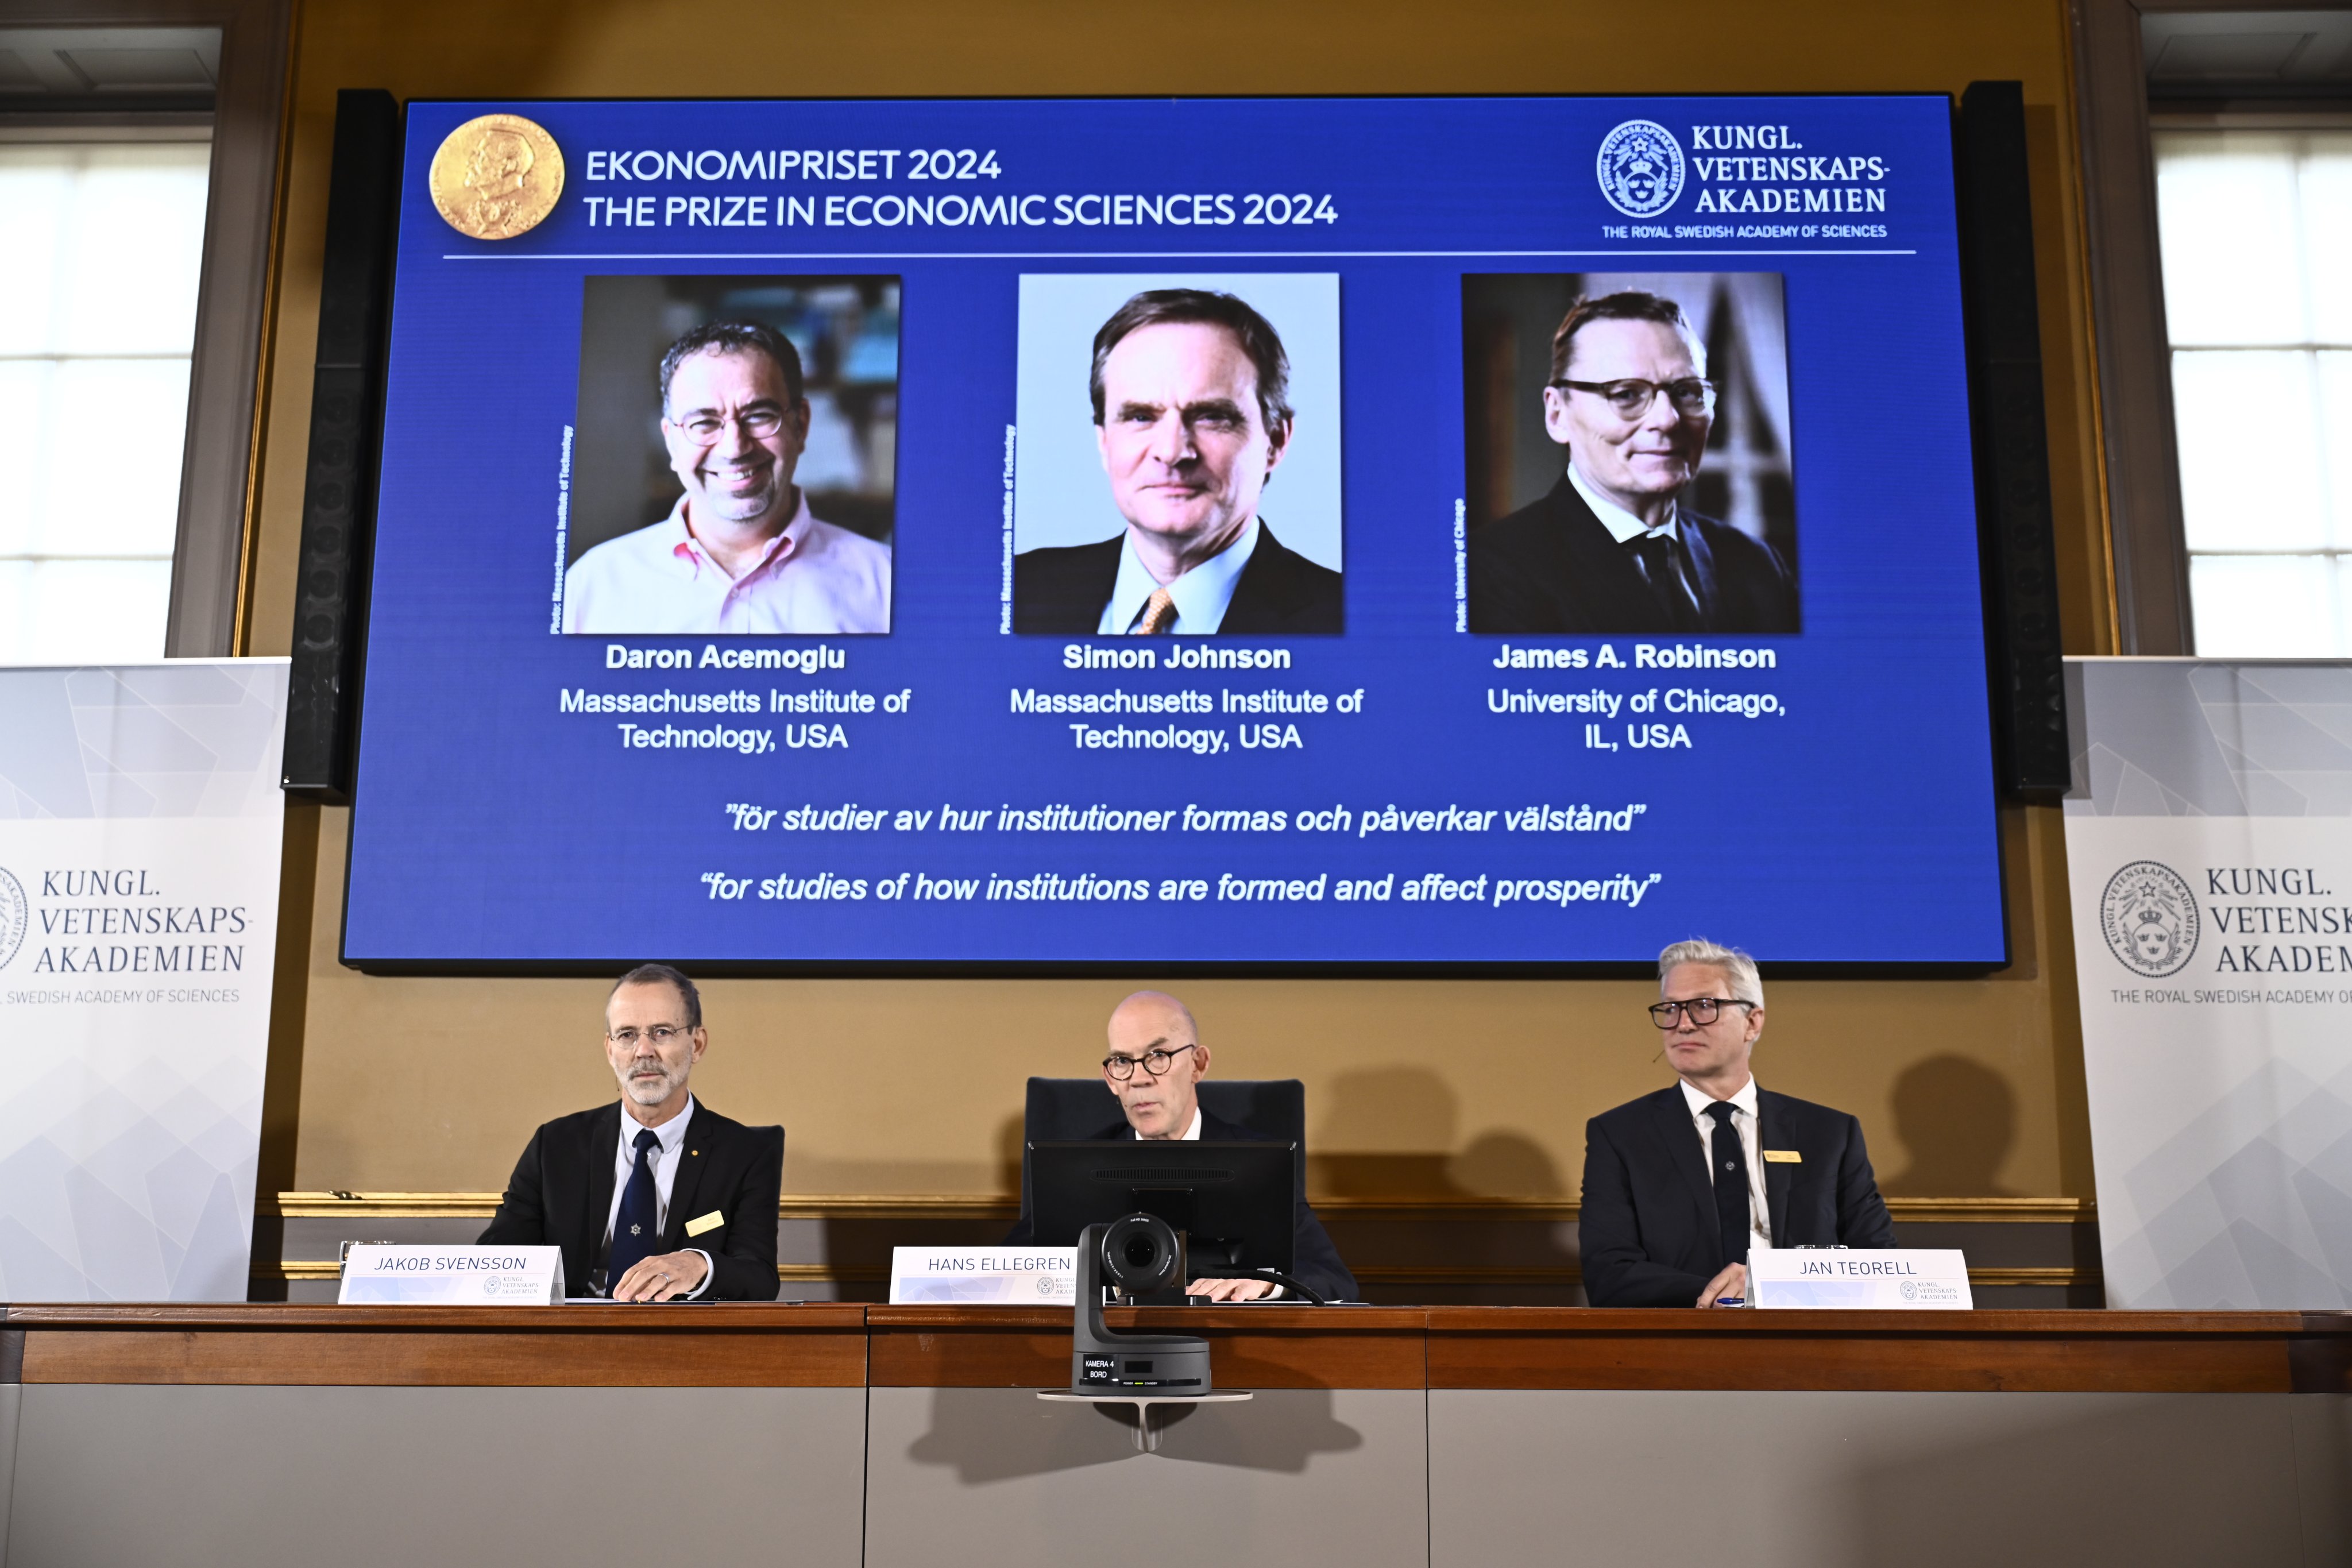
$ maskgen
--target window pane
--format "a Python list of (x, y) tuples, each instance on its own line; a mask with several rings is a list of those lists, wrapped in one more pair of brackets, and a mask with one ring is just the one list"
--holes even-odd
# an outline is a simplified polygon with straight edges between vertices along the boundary
[(2174, 353), (2173, 375), (2184, 519), (2189, 550), (2312, 549), (2330, 544), (2315, 408), (2313, 356), (2305, 353), (2196, 351)]
[(2333, 525), (2331, 542), (2338, 548), (2352, 549), (2352, 352), (2322, 352), (2315, 356), (2320, 389), (2319, 450), (2331, 500)]
[(2352, 132), (2311, 135), (2302, 174), (2302, 215), (2308, 256), (2307, 271), (2312, 298), (2312, 331), (2316, 341), (2341, 346), (2352, 344)]
[(2301, 271), (2294, 138), (2271, 133), (2227, 132), (2165, 133), (2157, 137), (2159, 229), (2168, 331), (2172, 344), (2288, 344), (2303, 341), (2306, 327)]
[(210, 156), (207, 143), (0, 145), (0, 210), (8, 213), (0, 247), (0, 663), (145, 659), (162, 655), (175, 536)]
[(2352, 132), (2285, 131), (2165, 132), (2156, 138), (2160, 236), (2196, 646), (2200, 654), (2226, 657), (2352, 657)]
[(68, 150), (46, 147), (0, 147), (0, 210), (8, 214), (8, 238), (0, 254), (0, 354), (38, 352), (49, 346), (55, 306), (54, 289), (74, 180)]
[(121, 562), (82, 561), (29, 563), (0, 560), (0, 664), (136, 661), (163, 657), (172, 565), (168, 560)]
[(2337, 570), (2332, 558), (2321, 556), (2242, 557), (2202, 555), (2191, 559), (2191, 587), (2197, 650), (2200, 656), (2229, 658), (2294, 657), (2336, 657), (2345, 650), (2338, 625)]
[(206, 191), (208, 151), (199, 143), (89, 149), (72, 209), (64, 294), (54, 350), (73, 353), (121, 353), (187, 354), (192, 347)]
[(49, 449), (36, 458), (48, 468), (45, 511), (32, 525), (37, 552), (53, 555), (171, 554), (176, 530), (189, 366), (186, 359), (75, 359), (58, 364), (54, 384), (55, 425)]
[(48, 423), (53, 402), (50, 390), (57, 366), (50, 360), (0, 360), (0, 559), (34, 552), (37, 521), (47, 514), (47, 485), (50, 467), (41, 458), (50, 443)]

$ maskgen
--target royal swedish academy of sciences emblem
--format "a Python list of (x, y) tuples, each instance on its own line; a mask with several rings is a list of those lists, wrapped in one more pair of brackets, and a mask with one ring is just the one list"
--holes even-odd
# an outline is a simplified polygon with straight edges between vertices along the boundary
[(1646, 218), (1664, 213), (1676, 202), (1685, 184), (1685, 164), (1683, 152), (1674, 136), (1662, 125), (1643, 119), (1621, 122), (1601, 140), (1597, 163), (1597, 175), (1602, 194), (1614, 208), (1629, 217)]
[(514, 114), (482, 115), (459, 126), (444, 140), (432, 161), (427, 184), (436, 209), (451, 226), (469, 237), (494, 241), (515, 237), (533, 228), (552, 211), (564, 183), (564, 161), (552, 137), (537, 123)]
[(29, 925), (29, 906), (22, 886), (5, 868), (0, 868), (0, 968), (5, 968), (15, 957)]
[(2179, 874), (2160, 862), (2144, 860), (2128, 863), (2113, 875), (2105, 890), (2100, 906), (2101, 930), (2113, 954), (2126, 967), (2146, 978), (2161, 978), (2177, 973), (2191, 960), (2200, 941), (2200, 918), (2192, 889)]

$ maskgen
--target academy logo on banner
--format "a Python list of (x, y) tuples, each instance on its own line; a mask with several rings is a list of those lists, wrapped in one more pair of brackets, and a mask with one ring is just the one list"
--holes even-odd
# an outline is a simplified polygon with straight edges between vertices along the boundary
[(1646, 218), (1666, 212), (1681, 195), (1685, 179), (1685, 159), (1679, 142), (1664, 126), (1645, 119), (1622, 122), (1604, 136), (1599, 150), (1596, 173), (1603, 195), (1615, 209), (1629, 217)]
[(5, 970), (17, 952), (29, 924), (29, 908), (22, 885), (5, 867), (0, 867), (0, 970)]
[(2177, 973), (2196, 954), (2200, 927), (2195, 896), (2187, 882), (2168, 867), (2155, 861), (2138, 860), (2123, 867), (2108, 880), (2100, 906), (2102, 929), (2109, 950), (2120, 963), (2144, 977), (2159, 978)]
[(2068, 662), (2076, 772), (2064, 815), (2100, 1234), (2108, 1303), (2131, 1309), (2304, 1310), (2352, 1307), (2352, 739), (2339, 716), (2352, 710), (2352, 668), (2095, 658)]

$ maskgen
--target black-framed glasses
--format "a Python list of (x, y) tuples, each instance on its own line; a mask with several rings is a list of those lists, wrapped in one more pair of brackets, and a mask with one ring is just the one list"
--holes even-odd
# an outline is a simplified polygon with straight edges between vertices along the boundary
[(732, 424), (746, 435), (755, 439), (764, 439), (776, 434), (783, 426), (787, 411), (772, 404), (761, 404), (730, 417), (705, 409), (669, 422), (698, 444), (707, 446), (716, 442), (729, 424)]
[(1706, 1026), (1717, 1022), (1724, 1006), (1735, 1005), (1753, 1011), (1757, 1004), (1736, 998), (1699, 997), (1677, 1001), (1665, 1001), (1650, 1006), (1647, 1010), (1658, 1029), (1668, 1030), (1676, 1027), (1678, 1017), (1686, 1016), (1696, 1026)]
[(1112, 1079), (1124, 1082), (1130, 1079), (1139, 1062), (1150, 1075), (1156, 1078), (1167, 1071), (1177, 1053), (1196, 1048), (1192, 1043), (1173, 1049), (1155, 1047), (1149, 1050), (1139, 1058), (1113, 1053), (1103, 1060), (1102, 1067)]
[(606, 1037), (612, 1044), (633, 1050), (642, 1037), (658, 1050), (676, 1039), (691, 1032), (688, 1026), (657, 1025), (640, 1031), (636, 1026), (626, 1026), (615, 1031), (608, 1031)]
[(1714, 383), (1697, 378), (1685, 378), (1661, 384), (1643, 379), (1626, 379), (1600, 383), (1562, 379), (1549, 384), (1553, 386), (1591, 393), (1607, 400), (1621, 418), (1637, 420), (1647, 413), (1662, 391), (1678, 414), (1693, 419), (1712, 415), (1717, 390)]

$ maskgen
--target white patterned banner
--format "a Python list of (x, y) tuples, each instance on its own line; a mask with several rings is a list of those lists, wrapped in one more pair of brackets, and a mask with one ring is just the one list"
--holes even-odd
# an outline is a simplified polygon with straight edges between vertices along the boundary
[(289, 666), (282, 658), (0, 670), (0, 1030), (9, 1069), (0, 1083), (0, 1300), (245, 1300), (273, 972), (284, 812), (279, 780)]
[(2101, 1239), (2109, 1305), (2153, 1310), (2352, 1308), (2352, 666), (2156, 659), (2069, 660), (2074, 768), (2065, 825)]

